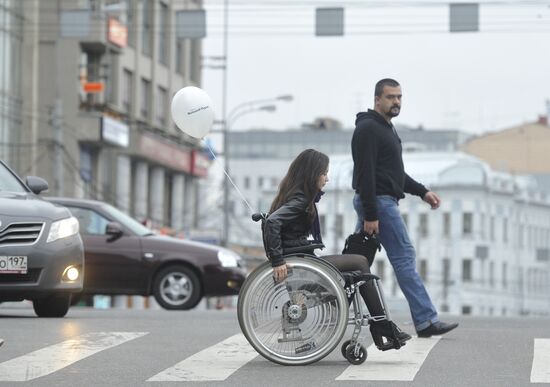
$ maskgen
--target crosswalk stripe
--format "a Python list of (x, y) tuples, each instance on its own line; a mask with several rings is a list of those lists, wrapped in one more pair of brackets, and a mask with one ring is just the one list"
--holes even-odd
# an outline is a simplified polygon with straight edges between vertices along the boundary
[(340, 375), (335, 380), (365, 380), (388, 381), (412, 381), (430, 352), (440, 339), (440, 337), (423, 338), (419, 339), (415, 337), (407, 342), (405, 346), (398, 350), (379, 351), (374, 344), (367, 349), (368, 355), (366, 362), (360, 365), (351, 365)]
[(538, 339), (534, 339), (534, 354), (531, 373), (530, 379), (531, 383), (550, 383), (550, 339)]
[(258, 355), (242, 334), (237, 334), (217, 344), (207, 348), (197, 353), (169, 368), (148, 379), (148, 381), (222, 381), (226, 379), (241, 367)]
[(50, 374), (96, 353), (145, 335), (149, 332), (96, 332), (82, 335), (76, 337), (9, 360), (0, 364), (0, 381), (29, 381)]

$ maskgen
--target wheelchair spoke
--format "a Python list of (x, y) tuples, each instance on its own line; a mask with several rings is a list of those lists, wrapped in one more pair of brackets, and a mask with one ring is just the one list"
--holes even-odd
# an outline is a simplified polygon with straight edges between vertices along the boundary
[(266, 265), (259, 267), (249, 278), (243, 287), (239, 300), (239, 322), (248, 340), (258, 352), (268, 359), (283, 364), (307, 364), (326, 356), (339, 342), (345, 330), (348, 319), (348, 310), (347, 299), (341, 283), (338, 279), (339, 274), (330, 268), (326, 269), (315, 259), (302, 257), (288, 260), (293, 269), (293, 274), (283, 283), (275, 285), (271, 277), (272, 269)]

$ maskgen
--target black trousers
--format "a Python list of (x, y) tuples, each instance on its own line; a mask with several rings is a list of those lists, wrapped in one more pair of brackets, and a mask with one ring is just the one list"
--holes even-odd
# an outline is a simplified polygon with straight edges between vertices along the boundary
[[(356, 255), (346, 254), (344, 255), (333, 255), (321, 256), (321, 258), (329, 262), (337, 268), (340, 272), (351, 271), (360, 271), (365, 274), (371, 273), (367, 258), (361, 255)], [(372, 316), (377, 316), (384, 315), (385, 313), (382, 303), (374, 284), (374, 280), (370, 280), (363, 286), (359, 288), (360, 293), (365, 302), (369, 311)]]

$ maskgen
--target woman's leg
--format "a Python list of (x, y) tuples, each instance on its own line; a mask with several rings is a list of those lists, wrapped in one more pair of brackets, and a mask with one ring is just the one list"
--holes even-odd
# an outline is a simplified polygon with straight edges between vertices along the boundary
[[(371, 326), (371, 332), (379, 349), (386, 350), (382, 347), (389, 345), (390, 348), (399, 348), (403, 343), (412, 337), (404, 332), (391, 321), (386, 320), (374, 321)], [(323, 256), (322, 258), (335, 266), (340, 272), (360, 270), (364, 275), (371, 272), (367, 258), (360, 255), (347, 255), (335, 255)], [(373, 280), (372, 279), (358, 289), (366, 304), (371, 316), (380, 316), (387, 315), (383, 307), (381, 297), (378, 293)], [(389, 339), (389, 344), (384, 344), (381, 337), (384, 336)], [(397, 339), (400, 345), (394, 346), (391, 340)]]
[[(322, 258), (335, 266), (340, 272), (351, 271), (361, 271), (361, 273), (366, 274), (370, 273), (370, 270), (368, 260), (364, 257), (360, 255), (344, 254), (346, 255), (334, 255), (322, 256)], [(378, 316), (385, 315), (385, 313), (381, 300), (375, 287), (374, 280), (370, 280), (363, 286), (359, 288), (360, 293), (366, 304), (371, 316)]]

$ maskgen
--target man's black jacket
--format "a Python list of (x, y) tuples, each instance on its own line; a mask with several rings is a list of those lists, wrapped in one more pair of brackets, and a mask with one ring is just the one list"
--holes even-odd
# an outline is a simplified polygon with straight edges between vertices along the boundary
[(389, 195), (397, 199), (403, 199), (405, 192), (423, 197), (428, 191), (425, 187), (407, 175), (404, 170), (401, 142), (392, 124), (388, 122), (377, 112), (369, 109), (368, 112), (361, 112), (357, 114), (356, 125), (351, 144), (354, 164), (352, 187), (360, 196), (365, 216), (364, 220), (371, 221), (378, 220), (376, 201), (376, 195)]

